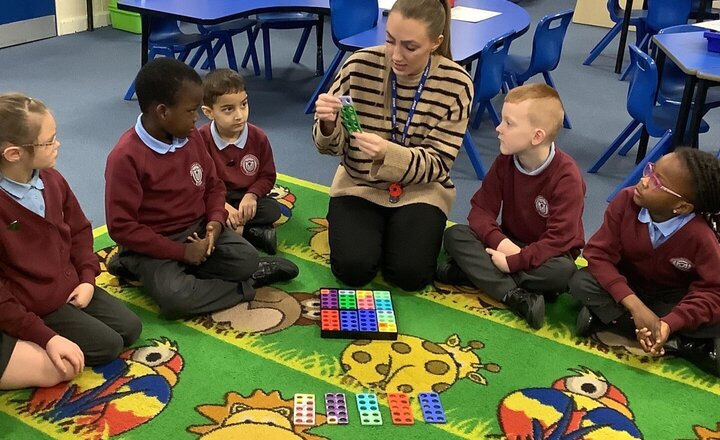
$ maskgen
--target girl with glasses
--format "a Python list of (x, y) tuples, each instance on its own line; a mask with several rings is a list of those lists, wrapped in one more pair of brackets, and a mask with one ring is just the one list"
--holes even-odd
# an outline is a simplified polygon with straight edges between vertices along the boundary
[(720, 248), (717, 221), (720, 210), (720, 162), (712, 154), (694, 149), (680, 148), (660, 159), (656, 164), (648, 163), (640, 181), (634, 188), (626, 188), (610, 203), (600, 228), (588, 242), (583, 252), (589, 267), (578, 272), (570, 281), (570, 292), (583, 306), (577, 318), (576, 330), (577, 336), (586, 336), (602, 327), (608, 327), (617, 332), (634, 334), (645, 351), (654, 355), (671, 354), (685, 357), (707, 372), (720, 376)]
[(92, 229), (69, 185), (55, 168), (60, 143), (56, 139), (56, 122), (44, 103), (18, 93), (0, 94), (0, 260), (0, 389), (12, 389), (36, 386), (47, 387), (73, 378), (83, 370), (84, 365), (99, 365), (110, 361), (140, 336), (142, 326), (139, 318), (119, 301), (94, 284), (100, 271), (99, 262), (93, 251)]

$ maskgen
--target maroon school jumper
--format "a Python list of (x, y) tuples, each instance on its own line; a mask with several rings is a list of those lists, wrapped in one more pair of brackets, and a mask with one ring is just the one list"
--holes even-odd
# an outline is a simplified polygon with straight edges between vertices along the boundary
[(85, 216), (75, 196), (64, 178), (55, 169), (44, 169), (39, 171), (44, 187), (42, 192), (45, 203), (45, 214), (44, 218), (22, 206), (5, 192), (0, 189), (0, 229), (2, 236), (0, 243), (0, 331), (19, 339), (33, 342), (44, 348), (48, 341), (57, 334), (43, 323), (42, 317), (57, 310), (65, 304), (70, 293), (81, 283), (95, 284), (95, 278), (100, 272), (99, 262), (93, 251), (93, 238), (91, 225)]
[(184, 261), (185, 244), (171, 240), (165, 236), (179, 232), (204, 219), (224, 224), (227, 217), (225, 207), (225, 186), (217, 176), (213, 161), (206, 151), (198, 130), (193, 130), (184, 146), (166, 154), (159, 154), (147, 147), (138, 136), (133, 127), (126, 131), (108, 156), (105, 174), (106, 183), (105, 194), (106, 219), (109, 233), (113, 240), (127, 249), (153, 258)]
[(218, 149), (213, 139), (210, 128), (210, 122), (199, 129), (208, 152), (213, 159), (219, 177), (225, 184), (228, 190), (239, 190), (254, 194), (259, 198), (267, 196), (274, 186), (276, 179), (276, 171), (271, 148), (268, 138), (261, 129), (251, 124), (246, 124), (248, 135), (245, 145), (242, 149), (229, 145), (222, 150)]
[(714, 233), (700, 215), (696, 216), (658, 247), (653, 250), (647, 224), (638, 221), (638, 214), (641, 208), (633, 201), (633, 188), (627, 188), (618, 194), (606, 210), (603, 224), (588, 242), (583, 254), (588, 261), (588, 269), (598, 282), (617, 302), (634, 293), (630, 285), (644, 292), (651, 292), (655, 290), (684, 289), (688, 291), (684, 298), (662, 319), (669, 325), (671, 332), (694, 330), (702, 325), (720, 323), (720, 246)]
[[(468, 219), (470, 227), (485, 246), (495, 249), (503, 239), (508, 238), (518, 240), (527, 245), (517, 254), (506, 258), (511, 273), (539, 267), (551, 258), (569, 253), (574, 257), (578, 256), (584, 243), (582, 217), (586, 187), (575, 161), (567, 154), (556, 148), (554, 157), (549, 165), (540, 174), (532, 176), (521, 173), (516, 167), (512, 155), (499, 155), (484, 179), (481, 187), (471, 199), (471, 209)], [(502, 225), (496, 223), (502, 205)]]

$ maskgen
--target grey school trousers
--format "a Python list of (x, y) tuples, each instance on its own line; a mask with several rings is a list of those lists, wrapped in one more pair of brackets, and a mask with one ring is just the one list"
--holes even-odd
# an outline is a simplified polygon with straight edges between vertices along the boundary
[(519, 287), (531, 292), (552, 294), (566, 291), (568, 281), (577, 269), (573, 259), (569, 256), (562, 256), (551, 258), (538, 268), (508, 274), (502, 272), (495, 266), (486, 250), (484, 245), (468, 225), (457, 224), (447, 229), (444, 235), (444, 246), (448, 255), (467, 276), (474, 286), (486, 293), (498, 301), (503, 301), (506, 293)]
[[(600, 319), (603, 323), (608, 324), (629, 313), (623, 305), (616, 302), (614, 298), (603, 288), (587, 268), (583, 268), (575, 274), (569, 282), (570, 294), (583, 305), (589, 308), (592, 313)], [(662, 291), (648, 292), (642, 292), (632, 286), (630, 286), (643, 303), (659, 317), (667, 315), (687, 293), (687, 290), (670, 289)], [(704, 339), (720, 337), (720, 324), (703, 325), (692, 331), (681, 331), (680, 334), (693, 338)]]
[[(238, 234), (224, 228), (215, 244), (215, 250), (202, 265), (195, 266), (172, 260), (155, 258), (123, 249), (119, 253), (120, 263), (143, 283), (144, 290), (157, 302), (162, 316), (168, 319), (175, 319), (225, 309), (244, 301), (250, 301), (254, 296), (254, 290), (249, 280), (254, 272), (258, 269), (259, 257), (254, 247)], [(205, 236), (205, 222), (168, 237), (174, 241), (185, 242), (187, 237), (196, 231), (201, 238)]]

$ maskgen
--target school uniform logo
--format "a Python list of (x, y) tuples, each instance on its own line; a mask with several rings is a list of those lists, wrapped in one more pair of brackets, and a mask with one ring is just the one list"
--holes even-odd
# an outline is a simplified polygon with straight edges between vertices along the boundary
[(202, 167), (199, 163), (195, 162), (191, 165), (190, 170), (190, 174), (192, 178), (195, 185), (200, 187), (203, 183), (203, 171)]
[(547, 200), (541, 195), (540, 195), (538, 196), (537, 196), (534, 202), (535, 204), (535, 208), (538, 214), (543, 217), (548, 217), (549, 205)]
[(672, 258), (670, 259), (670, 263), (678, 269), (682, 271), (687, 272), (691, 271), (694, 267), (693, 263), (687, 259), (685, 258), (679, 257), (681, 258)]
[(246, 154), (243, 158), (241, 162), (241, 169), (244, 174), (248, 176), (253, 176), (258, 172), (259, 166), (259, 161), (257, 157), (251, 154)]

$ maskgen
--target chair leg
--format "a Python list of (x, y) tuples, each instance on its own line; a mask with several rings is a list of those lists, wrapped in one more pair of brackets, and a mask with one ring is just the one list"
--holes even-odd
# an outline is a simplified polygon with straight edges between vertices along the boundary
[(334, 79), (334, 75), (343, 59), (346, 52), (342, 50), (338, 50), (330, 65), (326, 71), (323, 77), (307, 103), (304, 110), (305, 114), (310, 114), (313, 110), (318, 96), (326, 91)]
[(260, 74), (259, 62), (257, 54), (256, 44), (257, 35), (251, 28), (246, 31), (248, 39), (248, 47), (245, 55), (243, 61), (242, 68), (246, 67), (248, 58), (250, 58), (252, 62), (255, 76), (259, 76)]
[(135, 81), (133, 80), (131, 84), (127, 90), (124, 96), (124, 100), (129, 101), (131, 100), (135, 93)]
[(468, 130), (466, 130), (463, 139), (462, 143), (469, 157), (477, 177), (480, 181), (484, 178), (485, 174), (484, 168), (481, 161), (479, 154), (476, 149), (474, 142)]
[[(222, 48), (226, 43), (225, 38), (218, 37), (217, 41), (213, 47), (213, 58), (215, 58), (219, 53)], [(201, 70), (208, 70), (209, 68), (209, 59), (206, 59), (201, 66)]]
[(269, 35), (270, 29), (267, 27), (263, 27), (262, 31), (264, 60), (265, 76), (265, 80), (272, 80), (271, 54), (270, 45), (270, 40)]
[(599, 159), (588, 169), (588, 173), (596, 173), (621, 145), (641, 123), (639, 121), (633, 120), (625, 128), (603, 153)]
[(588, 56), (583, 63), (583, 65), (591, 65), (593, 61), (597, 58), (613, 39), (617, 36), (621, 29), (621, 24), (617, 23), (606, 34), (595, 46), (590, 52)]
[(607, 200), (609, 202), (624, 188), (636, 184), (642, 176), (643, 171), (647, 163), (656, 161), (671, 149), (672, 145), (672, 130), (667, 130), (666, 132), (645, 158), (638, 163), (630, 174), (621, 182), (618, 185), (609, 196)]
[[(547, 72), (542, 72), (542, 74), (545, 80), (546, 84), (553, 88), (553, 89), (557, 90), (551, 75), (550, 72), (546, 71)], [(572, 127), (566, 112), (564, 112), (563, 125), (564, 128), (568, 129), (572, 129)]]
[(299, 63), (312, 30), (312, 26), (308, 26), (304, 28), (293, 58), (293, 63)]
[[(177, 59), (182, 62), (185, 63), (191, 51), (192, 50), (185, 50), (178, 55)], [(199, 62), (199, 58), (202, 53), (200, 48), (198, 48), (198, 51), (193, 58), (193, 61), (197, 62), (198, 60)]]
[[(235, 52), (234, 45), (232, 41), (232, 37), (228, 35), (228, 39), (225, 43), (225, 47), (228, 63), (228, 67), (233, 70), (238, 71), (238, 67)], [(215, 56), (218, 54), (214, 54)]]
[(481, 102), (477, 105), (477, 109), (474, 116), (472, 121), (471, 126), (474, 129), (478, 129), (480, 125), (482, 119), (482, 115), (484, 114), (486, 107), (485, 102)]
[(487, 108), (489, 114), (491, 119), (492, 120), (495, 127), (496, 127), (500, 125), (501, 121), (500, 117), (493, 105), (492, 102), (488, 101)]
[(642, 159), (646, 156), (648, 141), (649, 143), (649, 134), (646, 127), (644, 125), (641, 131), (640, 141), (636, 157), (635, 163), (637, 164), (642, 161)]
[(642, 132), (641, 130), (637, 130), (627, 141), (617, 154), (621, 156), (626, 156), (630, 150), (634, 147), (636, 143), (640, 140)]

